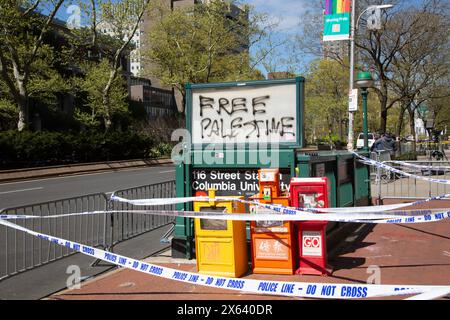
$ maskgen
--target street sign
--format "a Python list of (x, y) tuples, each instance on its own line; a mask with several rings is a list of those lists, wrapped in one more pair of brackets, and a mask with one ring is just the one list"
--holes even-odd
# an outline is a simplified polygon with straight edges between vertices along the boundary
[(357, 111), (358, 107), (358, 89), (351, 89), (349, 95), (349, 102), (348, 111)]
[[(259, 192), (258, 175), (258, 169), (241, 168), (239, 169), (227, 169), (223, 168), (219, 169), (201, 168), (203, 169), (194, 169), (192, 172), (192, 181), (191, 185), (193, 194), (200, 191), (207, 191), (210, 189), (215, 189), (217, 195), (223, 196), (234, 195), (243, 195), (247, 197)], [(282, 169), (280, 172), (280, 186), (282, 190), (288, 190), (289, 188), (290, 174), (288, 169)]]

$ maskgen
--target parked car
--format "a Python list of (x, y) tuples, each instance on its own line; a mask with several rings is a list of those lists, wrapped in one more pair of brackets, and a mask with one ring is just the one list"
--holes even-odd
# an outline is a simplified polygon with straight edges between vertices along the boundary
[[(357, 149), (360, 149), (364, 147), (364, 133), (360, 133), (358, 136), (356, 144)], [(368, 148), (370, 149), (375, 141), (376, 141), (376, 135), (373, 133), (368, 133)]]

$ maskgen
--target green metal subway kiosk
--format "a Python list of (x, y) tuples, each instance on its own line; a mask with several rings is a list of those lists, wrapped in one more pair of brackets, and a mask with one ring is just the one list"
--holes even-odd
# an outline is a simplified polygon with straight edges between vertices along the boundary
[[(243, 196), (247, 198), (259, 192), (258, 177), (258, 169), (271, 167), (280, 169), (280, 190), (289, 190), (290, 178), (296, 176), (327, 176), (332, 182), (331, 206), (342, 205), (353, 206), (357, 202), (355, 196), (366, 197), (371, 194), (355, 188), (357, 177), (351, 171), (344, 179), (337, 177), (338, 169), (342, 167), (339, 161), (345, 161), (345, 168), (350, 168), (356, 163), (352, 154), (347, 152), (330, 152), (322, 157), (322, 152), (317, 152), (311, 155), (304, 148), (304, 78), (298, 77), (289, 79), (282, 79), (186, 85), (186, 130), (179, 130), (172, 135), (179, 141), (172, 153), (176, 168), (176, 197), (185, 197), (208, 194), (208, 189), (216, 189), (216, 196)], [(195, 257), (195, 248), (194, 219), (176, 217), (174, 235), (171, 243), (172, 257), (190, 259)], [(340, 203), (339, 180), (351, 185), (345, 187), (345, 203)], [(192, 210), (192, 203), (177, 204), (177, 210)], [(368, 179), (368, 173), (363, 175)]]

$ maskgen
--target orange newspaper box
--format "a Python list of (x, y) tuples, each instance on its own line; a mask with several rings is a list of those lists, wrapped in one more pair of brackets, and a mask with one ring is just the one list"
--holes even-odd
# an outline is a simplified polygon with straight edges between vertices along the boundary
[[(297, 266), (296, 264), (297, 258), (295, 253), (297, 244), (293, 230), (293, 225), (291, 222), (275, 221), (252, 221), (250, 225), (252, 250), (252, 261), (253, 273), (264, 274), (294, 274)], [(250, 197), (250, 200), (264, 203), (279, 204), (285, 206), (289, 206), (289, 196), (281, 196), (279, 185), (279, 169), (260, 169), (258, 173), (260, 193)], [(257, 206), (251, 206), (251, 212), (256, 210), (260, 211), (265, 209), (257, 209)]]
[[(295, 273), (297, 274), (330, 275), (331, 271), (327, 266), (326, 231), (327, 221), (300, 221), (295, 223), (298, 234), (299, 258), (299, 267)], [(290, 185), (291, 206), (298, 208), (327, 208), (329, 204), (328, 195), (328, 181), (326, 177), (319, 177), (317, 178), (291, 178)]]

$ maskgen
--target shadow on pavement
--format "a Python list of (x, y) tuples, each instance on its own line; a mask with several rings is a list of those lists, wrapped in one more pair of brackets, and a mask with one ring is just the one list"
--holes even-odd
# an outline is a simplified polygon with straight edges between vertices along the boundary
[(423, 230), (415, 228), (400, 224), (395, 224), (400, 227), (405, 228), (416, 231), (427, 234), (438, 237), (445, 239), (446, 239), (450, 240), (450, 237), (438, 234)]
[(329, 263), (333, 268), (333, 272), (344, 269), (353, 269), (365, 264), (366, 259), (362, 257), (344, 257), (343, 255), (354, 252), (358, 249), (370, 246), (376, 244), (373, 242), (365, 242), (364, 240), (367, 236), (372, 231), (375, 226), (374, 224), (362, 224), (358, 229), (345, 239), (337, 247), (330, 256)]

